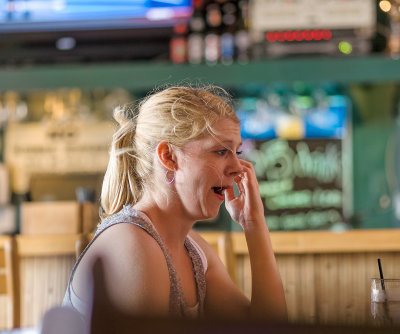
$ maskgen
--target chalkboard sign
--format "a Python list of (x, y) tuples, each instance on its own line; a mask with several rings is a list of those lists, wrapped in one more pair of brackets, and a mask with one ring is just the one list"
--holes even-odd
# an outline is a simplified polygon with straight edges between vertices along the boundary
[(324, 139), (306, 139), (296, 140), (274, 139), (265, 141), (245, 140), (243, 146), (245, 158), (253, 162), (259, 183), (261, 196), (264, 203), (264, 210), (267, 223), (271, 230), (324, 229), (329, 228), (336, 224), (344, 221), (343, 211), (342, 140), (338, 139), (328, 138)]

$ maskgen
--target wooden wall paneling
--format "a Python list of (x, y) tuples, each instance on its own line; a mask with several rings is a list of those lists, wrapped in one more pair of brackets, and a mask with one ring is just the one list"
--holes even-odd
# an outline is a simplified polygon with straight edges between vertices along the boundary
[(74, 235), (30, 236), (16, 236), (18, 257), (19, 261), (20, 281), (21, 321), (21, 326), (26, 327), (37, 326), (45, 311), (53, 306), (61, 304), (65, 291), (71, 270), (75, 261), (75, 244), (82, 236), (78, 234)]
[(317, 310), (316, 309), (316, 299), (317, 297), (315, 293), (315, 262), (314, 255), (308, 254), (304, 254), (299, 256), (298, 261), (298, 266), (299, 272), (297, 288), (297, 305), (298, 311), (296, 321), (311, 324), (316, 323)]
[(251, 290), (252, 286), (251, 277), (251, 270), (249, 257), (245, 255), (237, 255), (235, 260), (236, 264), (235, 273), (237, 283), (236, 283), (240, 290), (249, 298), (251, 298)]
[(14, 263), (15, 245), (14, 240), (9, 236), (0, 236), (0, 329), (10, 329), (18, 325), (19, 306), (18, 301), (18, 292), (16, 288), (17, 275), (15, 269)]
[(36, 326), (46, 311), (53, 306), (60, 305), (62, 301), (68, 281), (69, 275), (75, 260), (75, 254), (68, 256), (58, 256), (52, 257), (48, 256), (40, 257), (27, 257), (20, 260), (21, 276), (21, 305), (23, 306), (21, 312), (21, 326), (26, 327)]
[(235, 284), (237, 283), (236, 272), (235, 274), (236, 260), (233, 251), (233, 243), (231, 233), (227, 232), (223, 232), (223, 237), (219, 239), (218, 245), (220, 250), (221, 256), (221, 258), (225, 259), (226, 263), (224, 263), (226, 266), (228, 273)]
[(350, 282), (343, 281), (341, 285), (344, 285), (344, 290), (348, 289), (348, 296), (345, 303), (343, 318), (343, 322), (350, 325), (360, 325), (369, 323), (368, 315), (366, 312), (369, 305), (369, 279), (366, 271), (367, 267), (366, 254), (362, 253), (358, 254), (350, 254), (348, 255), (351, 273)]
[(32, 303), (33, 298), (34, 280), (35, 279), (31, 278), (36, 276), (32, 274), (32, 268), (34, 268), (32, 261), (27, 261), (21, 258), (19, 262), (20, 276), (20, 300), (21, 310), (20, 321), (21, 325), (28, 323), (30, 323), (29, 318), (29, 307)]
[[(283, 284), (286, 300), (288, 311), (288, 315), (289, 321), (293, 322), (298, 321), (298, 312), (299, 314), (298, 305), (297, 288), (299, 284), (299, 279), (298, 262), (296, 256), (292, 255), (280, 255), (277, 257), (277, 261)], [(268, 282), (265, 283), (268, 284)]]
[(354, 315), (360, 311), (356, 304), (363, 301), (358, 300), (358, 298), (354, 298), (356, 293), (355, 286), (363, 282), (358, 282), (353, 279), (354, 267), (354, 263), (359, 261), (362, 256), (361, 254), (354, 255), (356, 261), (354, 261), (352, 254), (339, 254), (335, 255), (337, 259), (336, 276), (338, 280), (338, 287), (336, 292), (338, 297), (338, 306), (335, 311), (332, 307), (331, 312), (336, 311), (337, 315), (336, 323), (352, 324), (354, 321)]
[[(316, 257), (316, 270), (315, 274), (316, 284), (315, 283), (316, 289), (315, 293), (318, 297), (317, 301), (318, 317), (318, 323), (325, 324), (338, 323), (338, 314), (337, 310), (339, 306), (338, 294), (339, 284), (339, 278), (336, 270), (338, 263), (337, 255), (317, 254)], [(332, 310), (336, 310), (333, 313)]]

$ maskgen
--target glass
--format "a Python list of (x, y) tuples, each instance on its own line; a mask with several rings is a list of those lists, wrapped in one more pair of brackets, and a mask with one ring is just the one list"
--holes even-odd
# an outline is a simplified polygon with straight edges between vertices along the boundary
[(377, 326), (400, 326), (400, 279), (387, 279), (371, 278), (371, 311), (374, 322)]

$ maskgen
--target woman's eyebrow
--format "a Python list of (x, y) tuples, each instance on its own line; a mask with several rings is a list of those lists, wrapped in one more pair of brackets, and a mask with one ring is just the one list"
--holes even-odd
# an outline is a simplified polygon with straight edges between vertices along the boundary
[[(226, 144), (230, 146), (228, 147), (234, 147), (235, 142), (233, 141), (227, 141), (223, 142), (226, 143)], [(242, 146), (242, 142), (239, 142), (237, 146), (237, 148), (241, 147)]]
[[(219, 142), (233, 145), (236, 143), (232, 140), (222, 140)], [(242, 142), (239, 142), (238, 146), (241, 146), (242, 144)]]
[[(235, 142), (231, 140), (223, 140), (218, 143), (223, 146), (227, 149), (228, 149), (233, 152), (234, 151), (234, 146)], [(238, 148), (240, 148), (242, 146), (242, 142), (240, 142), (237, 147)]]

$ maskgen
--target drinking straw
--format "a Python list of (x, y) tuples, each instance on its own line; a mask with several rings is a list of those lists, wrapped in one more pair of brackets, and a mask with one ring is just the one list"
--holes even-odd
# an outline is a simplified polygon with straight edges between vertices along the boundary
[(383, 272), (381, 263), (381, 259), (379, 258), (377, 259), (379, 270), (381, 282), (382, 290), (385, 291), (385, 287), (384, 280)]
[(383, 306), (384, 317), (389, 320), (389, 323), (392, 324), (393, 322), (393, 320), (390, 314), (389, 309), (387, 302), (388, 301), (385, 288), (383, 272), (380, 258), (377, 259), (379, 269), (381, 284), (384, 296), (384, 301)]

